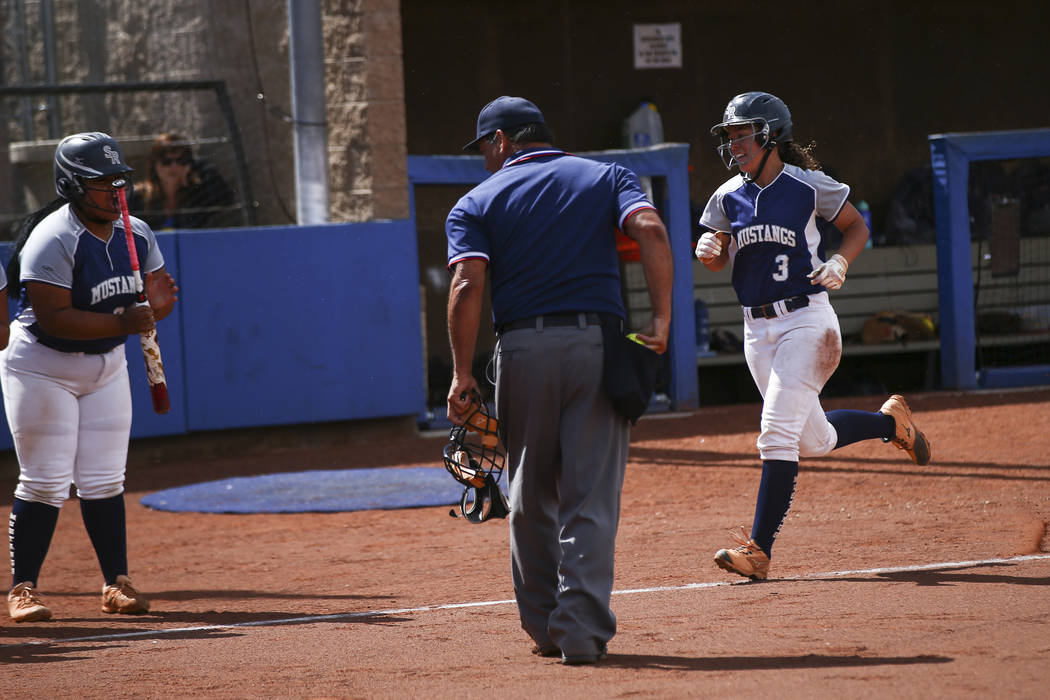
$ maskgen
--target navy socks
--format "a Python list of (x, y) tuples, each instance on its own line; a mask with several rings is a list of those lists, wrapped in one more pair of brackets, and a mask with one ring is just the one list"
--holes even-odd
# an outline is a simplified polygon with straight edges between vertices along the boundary
[(60, 511), (57, 507), (42, 503), (25, 501), (15, 497), (9, 523), (9, 545), (13, 570), (12, 587), (26, 581), (31, 581), (36, 585), (56, 527)]
[(114, 583), (118, 575), (126, 575), (128, 571), (126, 545), (126, 516), (123, 493), (109, 498), (93, 500), (81, 500), (81, 511), (84, 524), (97, 556), (106, 584)]
[[(798, 463), (780, 460), (764, 460), (751, 537), (766, 554), (770, 556), (773, 543), (789, 511), (795, 490), (798, 472)], [(837, 432), (836, 448), (864, 440), (876, 438), (888, 439), (893, 436), (895, 428), (893, 420), (890, 416), (881, 413), (855, 410), (834, 410), (826, 412), (826, 416)]]
[(793, 498), (798, 472), (798, 463), (779, 460), (764, 460), (751, 537), (765, 553), (769, 556), (775, 538), (786, 517)]
[(826, 416), (837, 432), (837, 441), (835, 449), (863, 440), (876, 438), (889, 439), (893, 437), (895, 429), (895, 425), (892, 417), (878, 412), (872, 412), (843, 409), (839, 410), (826, 411)]

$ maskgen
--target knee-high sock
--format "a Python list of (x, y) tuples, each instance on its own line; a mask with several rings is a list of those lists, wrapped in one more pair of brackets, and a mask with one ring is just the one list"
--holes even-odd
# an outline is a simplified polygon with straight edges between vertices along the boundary
[(764, 460), (751, 537), (766, 554), (770, 556), (772, 546), (778, 532), (786, 517), (792, 501), (798, 473), (798, 463), (780, 460)]
[(112, 584), (118, 575), (126, 575), (128, 571), (126, 539), (126, 516), (123, 493), (109, 498), (93, 500), (81, 500), (81, 512), (85, 526), (97, 556), (106, 584)]
[(52, 505), (15, 498), (9, 522), (9, 545), (12, 564), (12, 587), (26, 581), (32, 581), (36, 585), (56, 527), (60, 509)]
[(866, 439), (880, 438), (887, 440), (893, 437), (895, 428), (892, 417), (883, 413), (844, 409), (826, 411), (827, 418), (836, 430), (838, 437), (835, 449)]

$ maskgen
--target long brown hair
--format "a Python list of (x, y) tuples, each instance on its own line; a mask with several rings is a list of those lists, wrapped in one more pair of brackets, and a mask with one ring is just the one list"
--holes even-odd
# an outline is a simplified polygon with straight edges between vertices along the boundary
[[(156, 138), (147, 157), (146, 178), (141, 182), (143, 202), (146, 209), (156, 209), (162, 207), (164, 194), (157, 175), (156, 167), (159, 161), (166, 157), (187, 158), (193, 161), (193, 153), (190, 144), (184, 136), (176, 133), (165, 133)], [(200, 178), (195, 169), (191, 167), (187, 177), (187, 184), (178, 192), (177, 199), (180, 203), (187, 192), (200, 183)]]
[(816, 146), (816, 142), (811, 141), (803, 147), (793, 141), (784, 143), (777, 142), (778, 154), (783, 162), (808, 170), (818, 170), (822, 167), (815, 157), (812, 152)]

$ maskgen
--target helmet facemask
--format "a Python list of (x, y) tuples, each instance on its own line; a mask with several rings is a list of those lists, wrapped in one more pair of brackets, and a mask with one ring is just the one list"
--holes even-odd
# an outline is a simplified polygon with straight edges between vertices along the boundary
[[(103, 178), (94, 178), (86, 179), (74, 174), (70, 177), (75, 184), (71, 189), (71, 202), (76, 209), (92, 220), (102, 223), (116, 220), (122, 215), (117, 194), (118, 189), (131, 189), (130, 179), (125, 173), (120, 177), (109, 182), (102, 183)], [(89, 193), (99, 193), (110, 196), (111, 208), (99, 206), (92, 198)]]
[[(718, 148), (719, 154), (727, 168), (746, 166), (761, 152), (763, 160), (758, 170), (759, 174), (764, 169), (766, 160), (778, 143), (788, 143), (792, 141), (792, 122), (790, 112), (782, 100), (768, 93), (752, 91), (740, 94), (731, 99), (725, 109), (722, 122), (711, 127), (711, 133), (720, 137), (721, 143)], [(740, 143), (747, 138), (758, 138), (759, 151), (743, 161), (733, 156), (732, 149), (734, 142), (728, 138), (728, 127), (747, 125), (753, 125), (754, 133), (745, 137), (738, 137), (735, 143)], [(742, 175), (748, 180), (748, 174), (742, 171)]]
[[(718, 125), (716, 132), (720, 139), (720, 143), (717, 148), (719, 155), (727, 169), (745, 166), (760, 155), (766, 149), (775, 143), (770, 141), (770, 125), (764, 120), (758, 119), (744, 122), (726, 123)], [(745, 160), (741, 160), (732, 153), (732, 146), (742, 143), (753, 139), (758, 141), (759, 151), (753, 153)], [(730, 139), (727, 127), (734, 125), (744, 125), (749, 124), (754, 128), (751, 134), (734, 139)]]
[[(56, 149), (54, 157), (54, 177), (56, 193), (72, 203), (87, 215), (97, 217), (101, 211), (107, 220), (113, 220), (111, 210), (106, 210), (87, 200), (88, 189), (95, 192), (111, 191), (114, 201), (114, 207), (117, 211), (115, 190), (128, 185), (128, 174), (133, 170), (125, 161), (120, 145), (110, 136), (101, 132), (85, 132), (68, 136), (62, 139)], [(117, 185), (118, 179), (107, 183), (103, 187), (91, 186), (87, 183), (120, 174), (122, 183)]]

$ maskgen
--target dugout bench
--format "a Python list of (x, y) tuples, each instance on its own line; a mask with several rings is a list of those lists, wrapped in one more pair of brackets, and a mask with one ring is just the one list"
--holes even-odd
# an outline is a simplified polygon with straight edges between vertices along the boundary
[[(892, 343), (862, 344), (861, 331), (865, 321), (882, 311), (905, 311), (929, 314), (938, 328), (940, 323), (937, 249), (935, 244), (877, 247), (864, 250), (850, 267), (844, 287), (829, 294), (839, 319), (843, 338), (843, 367), (850, 361), (866, 363), (862, 358), (872, 358), (869, 364), (888, 363), (893, 356), (913, 366), (918, 365), (924, 377), (920, 388), (927, 390), (939, 388), (941, 339), (907, 340)], [(1015, 327), (985, 328), (976, 341), (980, 350), (1050, 344), (1050, 247), (1045, 239), (1021, 239), (1017, 269), (1015, 275), (993, 276), (987, 244), (972, 243), (973, 272), (979, 281), (979, 322), (986, 314), (1017, 315), (1018, 323)], [(693, 259), (694, 299), (706, 303), (710, 337), (723, 330), (742, 342), (744, 320), (731, 283), (731, 266), (714, 273)], [(696, 359), (702, 394), (705, 383), (726, 381), (726, 374), (745, 367), (744, 352), (698, 352)], [(641, 270), (626, 270), (627, 296), (632, 312), (644, 316), (648, 302)], [(744, 379), (737, 382), (750, 387), (751, 377), (744, 368)]]

